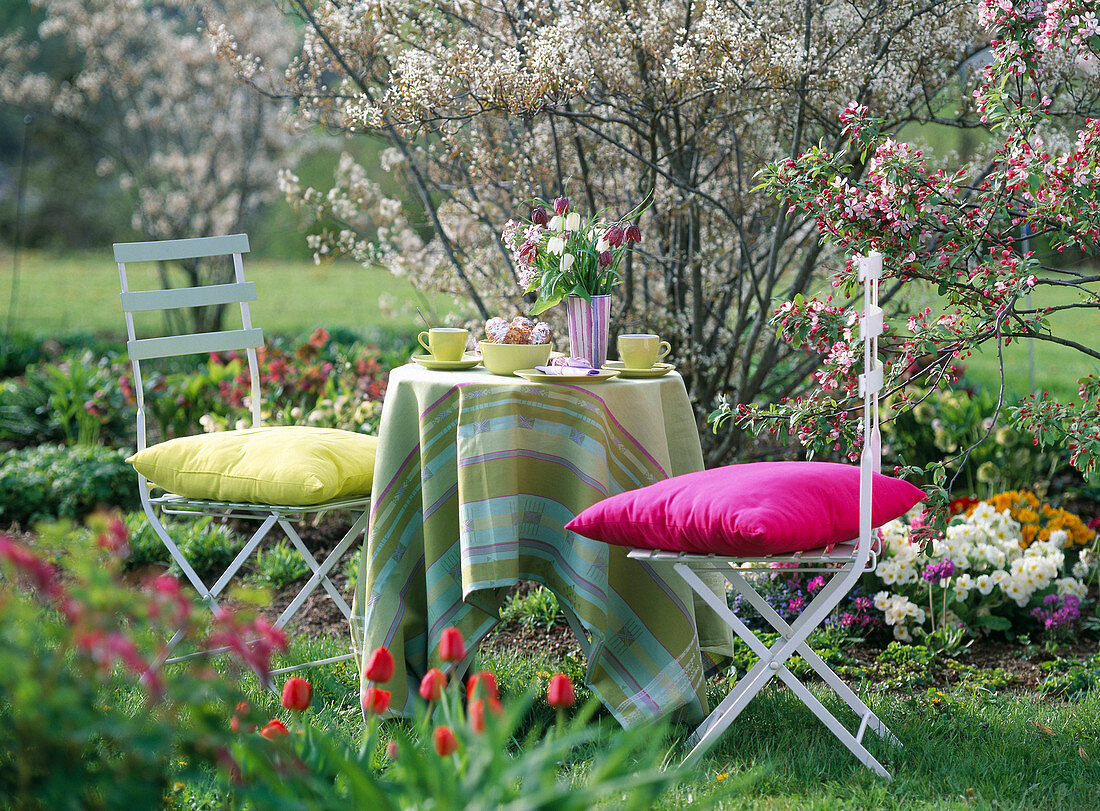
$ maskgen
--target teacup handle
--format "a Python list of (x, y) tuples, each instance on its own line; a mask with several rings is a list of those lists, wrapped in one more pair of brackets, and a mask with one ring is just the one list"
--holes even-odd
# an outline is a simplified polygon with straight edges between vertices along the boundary
[(429, 332), (423, 331), (418, 334), (417, 339), (420, 344), (425, 350), (428, 354), (432, 354), (428, 341)]
[(659, 345), (660, 350), (657, 359), (659, 361), (666, 357), (670, 352), (671, 348), (670, 344), (666, 341), (661, 341)]

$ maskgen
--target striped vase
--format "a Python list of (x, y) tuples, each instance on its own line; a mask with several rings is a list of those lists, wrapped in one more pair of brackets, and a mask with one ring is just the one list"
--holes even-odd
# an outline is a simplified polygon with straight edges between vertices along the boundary
[(601, 367), (607, 360), (611, 299), (611, 295), (593, 295), (590, 302), (579, 296), (567, 296), (566, 301), (569, 340), (571, 357), (584, 357), (596, 368)]

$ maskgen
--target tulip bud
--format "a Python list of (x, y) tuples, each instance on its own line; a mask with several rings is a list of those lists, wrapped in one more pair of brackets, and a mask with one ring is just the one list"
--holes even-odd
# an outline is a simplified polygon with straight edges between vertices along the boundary
[(397, 759), (399, 755), (399, 747), (397, 741), (391, 739), (387, 745), (387, 756), (389, 760), (393, 761)]
[(471, 698), (479, 697), (480, 690), (480, 697), (499, 699), (499, 692), (496, 678), (493, 673), (486, 671), (482, 671), (470, 677), (467, 683), (467, 696)]
[(441, 634), (439, 654), (441, 659), (446, 662), (460, 661), (466, 657), (466, 651), (464, 639), (460, 631), (454, 627), (447, 627)]
[(378, 688), (372, 687), (365, 690), (361, 693), (361, 703), (364, 713), (370, 713), (376, 715), (382, 715), (389, 707), (392, 692)]
[(568, 707), (574, 705), (576, 700), (574, 689), (571, 680), (565, 675), (557, 672), (551, 679), (548, 686), (547, 701), (550, 706), (555, 707)]
[(469, 703), (468, 709), (469, 721), (471, 729), (477, 734), (484, 733), (486, 726), (486, 708), (484, 699), (475, 699)]
[(577, 231), (580, 227), (580, 218), (579, 214), (575, 212), (571, 212), (565, 216), (565, 229), (571, 231)]
[(419, 693), (422, 698), (428, 701), (437, 701), (441, 698), (442, 692), (446, 685), (447, 681), (447, 677), (442, 671), (437, 668), (431, 668), (422, 679), (419, 688)]
[(374, 650), (363, 673), (363, 679), (378, 683), (384, 683), (390, 681), (394, 674), (395, 664), (393, 657), (386, 647), (380, 646)]
[(282, 693), (282, 705), (288, 709), (301, 712), (305, 710), (310, 706), (312, 697), (312, 688), (310, 682), (298, 677), (291, 677), (284, 685)]
[(557, 197), (554, 202), (553, 205), (555, 213), (561, 215), (565, 214), (568, 210), (569, 205), (569, 201), (567, 197)]
[(276, 737), (289, 735), (289, 731), (285, 725), (278, 719), (272, 719), (260, 730), (260, 734), (264, 737), (270, 739), (275, 739)]
[(458, 742), (456, 737), (450, 727), (444, 726), (440, 726), (435, 729), (433, 733), (433, 744), (438, 756), (445, 757), (454, 753), (458, 747)]
[(627, 242), (634, 243), (640, 243), (642, 240), (642, 236), (640, 228), (637, 224), (632, 224), (625, 230), (625, 238)]
[(598, 254), (598, 262), (601, 267), (606, 268), (610, 267), (613, 261), (613, 257), (611, 251), (605, 251)]
[(532, 223), (541, 226), (546, 226), (549, 220), (549, 216), (546, 210), (541, 206), (537, 206), (532, 211), (530, 217)]
[(622, 244), (624, 237), (624, 231), (620, 226), (616, 225), (610, 227), (604, 236), (610, 247), (615, 248)]

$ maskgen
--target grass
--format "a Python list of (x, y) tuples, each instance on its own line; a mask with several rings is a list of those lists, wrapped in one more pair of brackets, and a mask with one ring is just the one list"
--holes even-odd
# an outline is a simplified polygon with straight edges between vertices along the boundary
[[(383, 270), (365, 268), (346, 261), (316, 266), (309, 262), (246, 258), (245, 275), (257, 285), (258, 299), (251, 307), (253, 321), (269, 333), (307, 334), (318, 327), (349, 329), (369, 338), (375, 330), (414, 332), (421, 328), (415, 309), (418, 305), (431, 319), (460, 309), (457, 301), (446, 295), (426, 295), (404, 280), (395, 278)], [(124, 324), (119, 303), (119, 282), (117, 268), (109, 250), (66, 256), (37, 252), (20, 252), (17, 278), (13, 270), (11, 252), (0, 252), (0, 328), (53, 336), (78, 333), (114, 336), (124, 334)], [(152, 265), (142, 264), (127, 267), (131, 289), (159, 288)]]
[[(889, 809), (991, 807), (1014, 809), (1047, 808), (1094, 809), (1096, 786), (1100, 785), (1100, 692), (1095, 690), (1076, 701), (1053, 701), (1026, 694), (957, 689), (946, 692), (885, 693), (872, 685), (862, 685), (861, 694), (904, 744), (898, 750), (867, 734), (868, 747), (893, 774), (893, 781), (881, 780), (863, 767), (787, 688), (769, 687), (754, 699), (709, 755), (692, 772), (688, 781), (665, 794), (658, 808), (680, 808), (688, 805), (724, 809), (861, 808)], [(347, 662), (310, 670), (307, 675), (314, 686), (313, 720), (335, 737), (357, 747), (362, 733), (355, 668)], [(505, 703), (550, 672), (572, 665), (525, 653), (485, 654), (473, 667), (496, 671)], [(221, 807), (226, 800), (211, 780), (191, 778), (179, 784), (172, 800), (173, 807)], [(343, 640), (298, 640), (291, 651), (294, 658), (334, 655), (343, 651)], [(274, 695), (262, 692), (252, 676), (243, 681), (251, 702), (274, 715), (283, 714)], [(856, 719), (831, 692), (813, 684), (810, 690), (852, 730)], [(688, 728), (673, 731), (665, 743), (672, 758), (683, 757)], [(562, 779), (585, 772), (584, 757), (564, 770)]]

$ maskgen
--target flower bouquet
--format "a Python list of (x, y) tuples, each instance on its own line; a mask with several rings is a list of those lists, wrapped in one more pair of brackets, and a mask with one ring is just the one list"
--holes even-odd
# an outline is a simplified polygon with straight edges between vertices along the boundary
[(525, 292), (538, 292), (531, 314), (536, 315), (557, 304), (567, 296), (578, 296), (590, 302), (593, 296), (606, 295), (621, 281), (617, 269), (628, 251), (643, 238), (640, 228), (634, 221), (644, 210), (644, 206), (636, 208), (620, 220), (608, 223), (600, 220), (598, 215), (583, 221), (578, 212), (571, 210), (569, 198), (559, 197), (551, 204), (539, 200), (526, 221), (509, 220), (502, 233), (502, 240), (513, 256), (518, 272), (519, 283)]

